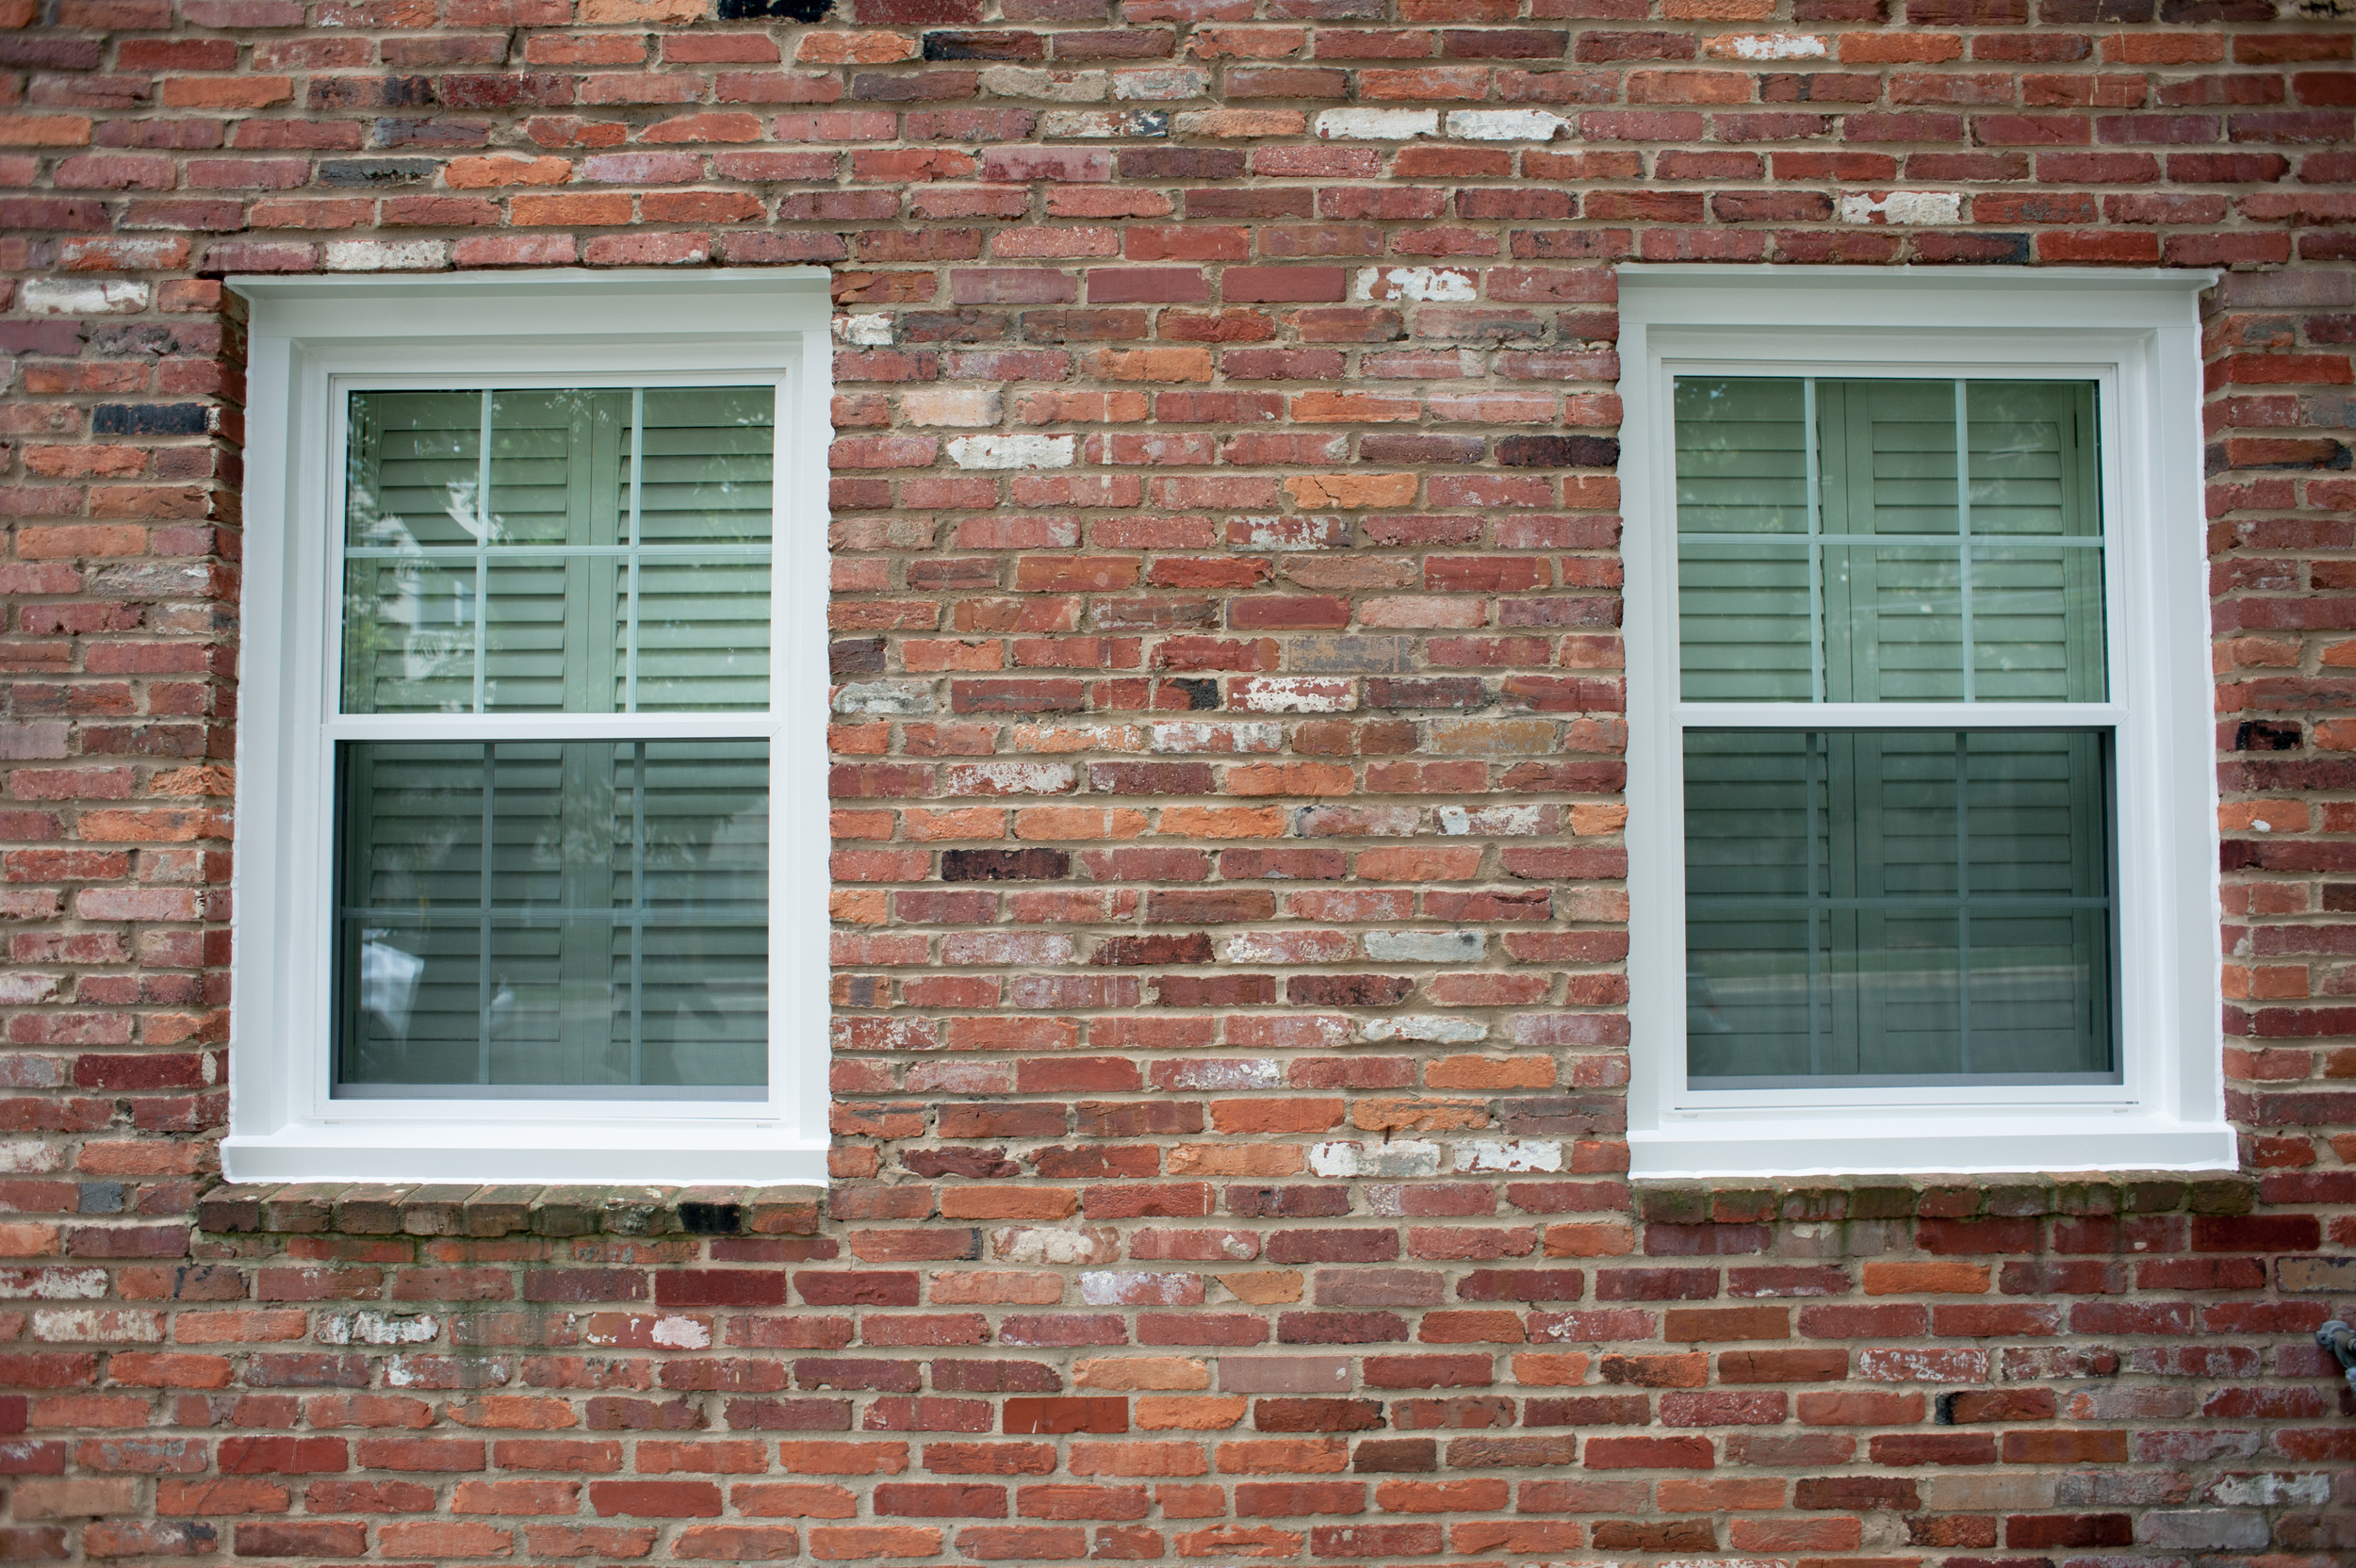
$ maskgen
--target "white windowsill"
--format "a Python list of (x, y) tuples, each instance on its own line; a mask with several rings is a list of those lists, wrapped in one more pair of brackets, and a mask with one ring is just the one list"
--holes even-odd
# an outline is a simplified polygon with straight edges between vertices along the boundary
[(1890, 1130), (1890, 1117), (1876, 1118), (1880, 1132), (1862, 1132), (1855, 1119), (1838, 1119), (1737, 1121), (1669, 1116), (1658, 1130), (1630, 1131), (1631, 1175), (1638, 1180), (1732, 1177), (2031, 1173), (2062, 1170), (2232, 1170), (2238, 1165), (2234, 1129), (2223, 1122), (2198, 1124), (2136, 1116), (1940, 1118), (1935, 1131)]
[(501, 1124), (496, 1127), (294, 1123), (267, 1135), (233, 1135), (222, 1141), (223, 1172), (234, 1182), (479, 1183), (529, 1184), (822, 1185), (827, 1181), (826, 1147), (757, 1126), (644, 1121), (632, 1123)]

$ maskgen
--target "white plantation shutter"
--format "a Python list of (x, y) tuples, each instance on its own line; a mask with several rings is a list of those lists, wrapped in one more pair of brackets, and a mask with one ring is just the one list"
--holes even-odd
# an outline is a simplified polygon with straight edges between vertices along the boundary
[[(642, 411), (644, 459), (639, 471), (639, 540), (653, 547), (728, 546), (733, 553), (672, 558), (641, 556), (636, 592), (635, 707), (642, 710), (757, 707), (766, 700), (769, 657), (770, 543), (773, 448), (766, 388), (647, 389)], [(617, 622), (629, 618), (630, 584), (624, 581), (616, 608)]]
[(1805, 538), (1810, 531), (1809, 439), (1805, 384), (1801, 380), (1681, 378), (1677, 384), (1677, 498), (1679, 534), (1711, 537), (1680, 539), (1678, 585), (1683, 687), (1690, 699), (1808, 701), (1811, 690), (1811, 559)]
[(636, 862), (614, 868), (614, 901), (632, 900), (647, 917), (633, 927), (616, 927), (610, 956), (615, 990), (630, 987), (639, 998), (633, 1013), (614, 1016), (620, 1043), (635, 1052), (641, 1081), (672, 1084), (740, 1084), (759, 1081), (766, 1047), (766, 883), (769, 848), (766, 747), (757, 743), (645, 743), (641, 785), (617, 800), (617, 810), (642, 811)]

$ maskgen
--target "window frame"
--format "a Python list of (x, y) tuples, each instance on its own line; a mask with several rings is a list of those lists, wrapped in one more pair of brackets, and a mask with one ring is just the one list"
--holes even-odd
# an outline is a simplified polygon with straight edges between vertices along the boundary
[[(356, 278), (231, 277), (227, 286), (249, 302), (247, 533), (237, 810), (246, 825), (234, 871), (229, 1131), (221, 1154), (230, 1180), (805, 1184), (826, 1181), (828, 1043), (827, 863), (806, 847), (826, 838), (826, 450), (831, 438), (827, 273), (818, 268), (686, 273), (557, 271)], [(340, 740), (764, 739), (770, 747), (768, 1087), (761, 1100), (334, 1097), (332, 961), (335, 743)], [(341, 713), (344, 400), (361, 388), (763, 384), (777, 387), (769, 710), (370, 715)]]
[[(2206, 624), (2197, 293), (2215, 273), (2074, 270), (1630, 266), (1620, 270), (1628, 684), (1632, 1172), (1641, 1177), (2233, 1168), (2236, 1145), (2223, 1110), (2213, 756)], [(1682, 734), (1686, 728), (1842, 729), (2088, 727), (2115, 735), (2120, 1084), (1693, 1089), (1687, 1080)], [(2109, 696), (2102, 703), (1685, 703), (1679, 686), (1673, 384), (1679, 374), (2092, 381), (2096, 384)]]

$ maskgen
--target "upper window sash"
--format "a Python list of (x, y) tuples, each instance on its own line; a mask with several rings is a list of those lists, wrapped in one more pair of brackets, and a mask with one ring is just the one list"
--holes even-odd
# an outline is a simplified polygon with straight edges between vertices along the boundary
[[(631, 374), (483, 377), (335, 376), (330, 385), (329, 574), (342, 591), (330, 596), (328, 644), (336, 662), (327, 719), (336, 733), (377, 737), (487, 732), (569, 735), (761, 732), (777, 678), (769, 626), (777, 543), (786, 526), (794, 466), (779, 449), (780, 424), (792, 403), (791, 379), (687, 370)], [(679, 442), (749, 449), (706, 455), (732, 472), (680, 473), (680, 454), (660, 449)], [(370, 451), (369, 424), (409, 424), (380, 437), (448, 451)], [(711, 514), (684, 537), (678, 524), (681, 487)], [(693, 405), (719, 399), (728, 421), (765, 420), (745, 430), (694, 429), (717, 416)], [(391, 672), (362, 667), (388, 634), (401, 639)], [(597, 623), (609, 589), (614, 625)], [(441, 634), (417, 637), (420, 621)]]
[[(2119, 478), (2102, 458), (2119, 448), (2117, 369), (2101, 362), (1983, 365), (1895, 354), (1887, 344), (1868, 362), (1663, 353), (1654, 406), (1670, 449), (1660, 454), (1661, 561), (1675, 597), (1653, 637), (1676, 676), (1663, 696), (1683, 723), (1742, 727), (1809, 723), (1901, 727), (1953, 726), (1968, 705), (1973, 727), (2118, 723), (2133, 684), (2118, 678), (2126, 629), (2117, 610), (2127, 580), (2110, 525), (2123, 506)], [(2052, 475), (2052, 521), (2032, 533), (1996, 474), (1999, 400), (2009, 390), (2030, 400), (2072, 400), (2076, 431), (2047, 435), (2068, 473)], [(1890, 408), (1936, 396), (1940, 450), (1877, 454), (1871, 444), (1875, 426), (1924, 429), (1923, 408)], [(1884, 473), (1884, 496), (1856, 496), (1875, 460), (1931, 467), (1929, 479)], [(1790, 409), (1726, 408), (1726, 390), (1778, 393)], [(2024, 654), (2052, 667), (2042, 678), (2012, 667)], [(1768, 451), (1744, 461), (1733, 442), (1746, 437)], [(2022, 635), (2046, 635), (2053, 646), (2022, 647)], [(1728, 417), (1767, 412), (1781, 419)], [(1696, 406), (1720, 403), (1716, 419)]]

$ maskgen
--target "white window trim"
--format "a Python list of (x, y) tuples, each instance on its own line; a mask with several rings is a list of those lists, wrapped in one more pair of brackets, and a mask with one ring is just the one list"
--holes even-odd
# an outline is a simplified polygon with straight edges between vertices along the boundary
[[(1847, 1174), (2233, 1168), (2237, 1144), (2223, 1113), (2217, 895), (2197, 291), (2215, 283), (2213, 271), (1628, 265), (1619, 270), (1629, 748), (1631, 1170), (1639, 1178)], [(1763, 375), (1829, 374), (1852, 366), (1945, 374), (2065, 376), (2100, 381), (2112, 701), (2070, 707), (2068, 721), (2117, 723), (2123, 1085), (1916, 1089), (1693, 1090), (1686, 1084), (1681, 729), (1738, 706), (1679, 703), (1671, 384), (1679, 370)], [(1956, 708), (1853, 705), (1860, 723), (1955, 727)], [(1841, 705), (1809, 710), (1817, 721), (1853, 715)], [(2025, 705), (2001, 704), (2004, 719), (2026, 721)]]
[[(224, 1173), (233, 1181), (411, 1181), (548, 1184), (823, 1184), (828, 1136), (828, 974), (826, 752), (827, 449), (831, 434), (827, 274), (821, 268), (682, 272), (564, 270), (368, 278), (231, 277), (228, 286), (250, 302), (244, 600), (232, 966), (230, 1133), (221, 1145)], [(330, 929), (333, 734), (401, 738), (401, 719), (341, 720), (335, 712), (336, 390), (341, 380), (411, 377), (450, 386), (628, 380), (774, 382), (779, 387), (770, 711), (762, 716), (632, 716), (632, 733), (736, 734), (771, 742), (770, 1058), (765, 1101), (331, 1100)], [(601, 735), (611, 722), (586, 714), (535, 716), (501, 728), (556, 739)]]

